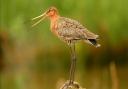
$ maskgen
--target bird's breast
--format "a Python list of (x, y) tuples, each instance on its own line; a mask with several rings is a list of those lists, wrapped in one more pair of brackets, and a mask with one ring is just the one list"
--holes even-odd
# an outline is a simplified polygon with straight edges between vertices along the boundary
[(56, 36), (57, 34), (57, 23), (55, 22), (53, 23), (51, 23), (51, 30)]

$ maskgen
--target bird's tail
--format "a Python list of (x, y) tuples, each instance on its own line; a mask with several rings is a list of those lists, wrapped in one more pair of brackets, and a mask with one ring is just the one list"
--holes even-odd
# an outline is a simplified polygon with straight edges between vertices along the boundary
[(97, 39), (88, 39), (83, 41), (85, 42), (92, 45), (96, 47), (96, 48), (101, 46), (102, 45), (98, 44)]

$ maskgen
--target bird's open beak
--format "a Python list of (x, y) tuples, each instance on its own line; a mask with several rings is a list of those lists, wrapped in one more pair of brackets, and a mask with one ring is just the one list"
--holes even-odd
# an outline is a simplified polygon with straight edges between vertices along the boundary
[(38, 24), (43, 20), (44, 20), (47, 15), (46, 16), (46, 12), (41, 15), (31, 19), (32, 21), (38, 19), (40, 20), (38, 21), (32, 25), (32, 27), (36, 26)]

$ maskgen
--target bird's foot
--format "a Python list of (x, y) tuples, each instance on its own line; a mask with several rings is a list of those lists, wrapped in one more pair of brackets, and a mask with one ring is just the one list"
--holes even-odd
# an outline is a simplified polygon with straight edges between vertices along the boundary
[(85, 89), (87, 88), (83, 88), (78, 84), (80, 83), (74, 82), (72, 82), (68, 80), (68, 81), (65, 82), (60, 89)]

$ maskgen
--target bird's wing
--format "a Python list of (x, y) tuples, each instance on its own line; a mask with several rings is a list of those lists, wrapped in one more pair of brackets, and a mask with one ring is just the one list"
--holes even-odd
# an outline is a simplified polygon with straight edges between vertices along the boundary
[[(58, 35), (62, 38), (69, 40), (76, 40), (82, 38), (82, 34), (79, 33), (81, 32), (78, 32), (77, 24), (75, 24), (72, 22), (64, 18), (63, 20), (62, 18), (62, 20), (58, 22), (58, 28), (57, 32), (58, 30)], [(83, 36), (84, 38), (84, 35)]]
[(70, 40), (74, 40), (85, 39), (96, 39), (97, 37), (98, 36), (93, 33), (89, 31), (83, 26), (78, 22), (74, 20), (62, 17), (58, 22), (58, 35), (63, 38)]

